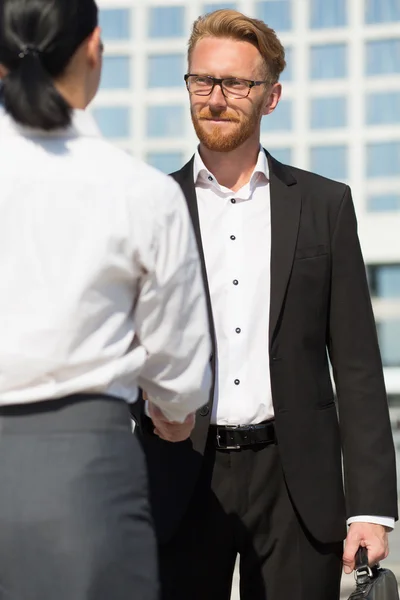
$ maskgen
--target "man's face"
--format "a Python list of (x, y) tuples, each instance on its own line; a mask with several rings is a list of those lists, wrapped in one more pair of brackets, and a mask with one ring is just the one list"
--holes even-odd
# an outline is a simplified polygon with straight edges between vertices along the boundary
[[(216, 85), (209, 96), (201, 96), (190, 93), (191, 113), (192, 121), (197, 135), (201, 143), (210, 150), (220, 152), (229, 152), (234, 150), (252, 137), (258, 140), (260, 132), (260, 124), (262, 116), (273, 111), (279, 100), (280, 94), (280, 84), (265, 84), (251, 88), (248, 98), (231, 99), (224, 96), (220, 86)], [(258, 50), (251, 43), (224, 38), (217, 38), (209, 37), (201, 40), (197, 43), (192, 53), (190, 64), (190, 73), (198, 75), (206, 75), (218, 78), (235, 78), (259, 81), (267, 79), (263, 60)]]

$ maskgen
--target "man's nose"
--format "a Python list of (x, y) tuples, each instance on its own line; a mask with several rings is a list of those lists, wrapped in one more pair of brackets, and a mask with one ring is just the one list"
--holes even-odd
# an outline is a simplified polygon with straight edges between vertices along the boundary
[(221, 84), (215, 84), (211, 94), (210, 94), (208, 103), (210, 107), (217, 108), (226, 108), (227, 102), (222, 90)]

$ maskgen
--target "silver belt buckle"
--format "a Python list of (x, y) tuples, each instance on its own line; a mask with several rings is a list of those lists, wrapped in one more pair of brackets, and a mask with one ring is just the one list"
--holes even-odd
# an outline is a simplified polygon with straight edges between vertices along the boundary
[[(240, 445), (235, 445), (229, 446), (221, 445), (220, 442), (221, 437), (218, 433), (218, 425), (217, 428), (217, 433), (216, 437), (217, 441), (217, 447), (221, 449), (230, 450), (235, 450), (240, 449)], [(225, 425), (227, 426), (222, 426), (226, 429), (230, 429), (234, 430), (239, 428), (239, 425)]]

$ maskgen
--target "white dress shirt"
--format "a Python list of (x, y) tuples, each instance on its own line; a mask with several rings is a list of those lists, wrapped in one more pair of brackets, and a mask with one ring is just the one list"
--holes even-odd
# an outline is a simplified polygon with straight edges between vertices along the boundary
[(67, 130), (49, 133), (21, 128), (5, 113), (0, 114), (0, 333), (0, 404), (16, 404), (47, 400), (77, 393), (108, 393), (135, 402), (138, 385), (145, 389), (169, 419), (179, 421), (207, 402), (210, 384), (209, 358), (210, 350), (204, 289), (193, 231), (182, 192), (173, 180), (116, 148), (101, 138), (91, 116), (83, 111), (75, 111), (72, 126)]
[(260, 151), (256, 167), (249, 183), (236, 192), (221, 186), (204, 165), (199, 154), (195, 155), (194, 174), (202, 238), (215, 326), (217, 344), (216, 383), (213, 407), (212, 422), (222, 425), (255, 424), (274, 417), (269, 371), (269, 319), (271, 234), (270, 217), (270, 199), (268, 175), (268, 163), (264, 152)]
[[(205, 166), (197, 150), (194, 161), (194, 179), (198, 204), (201, 232), (214, 320), (217, 353), (216, 362), (216, 383), (211, 422), (220, 425), (243, 425), (259, 423), (274, 416), (269, 367), (269, 333), (271, 222), (269, 172), (268, 161), (261, 147), (256, 166), (248, 183), (236, 192), (220, 185), (214, 176)], [(394, 518), (373, 516), (353, 516), (347, 524), (358, 521), (375, 523), (394, 528)]]

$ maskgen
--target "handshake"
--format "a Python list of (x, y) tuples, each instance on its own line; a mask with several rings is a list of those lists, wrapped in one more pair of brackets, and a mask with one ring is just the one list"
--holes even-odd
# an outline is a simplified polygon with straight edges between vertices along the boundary
[(144, 391), (143, 398), (148, 402), (148, 413), (154, 425), (154, 434), (158, 436), (162, 439), (169, 442), (180, 442), (188, 439), (195, 425), (195, 412), (188, 415), (183, 423), (173, 422), (169, 421), (164, 415), (161, 410), (148, 399), (147, 395)]

